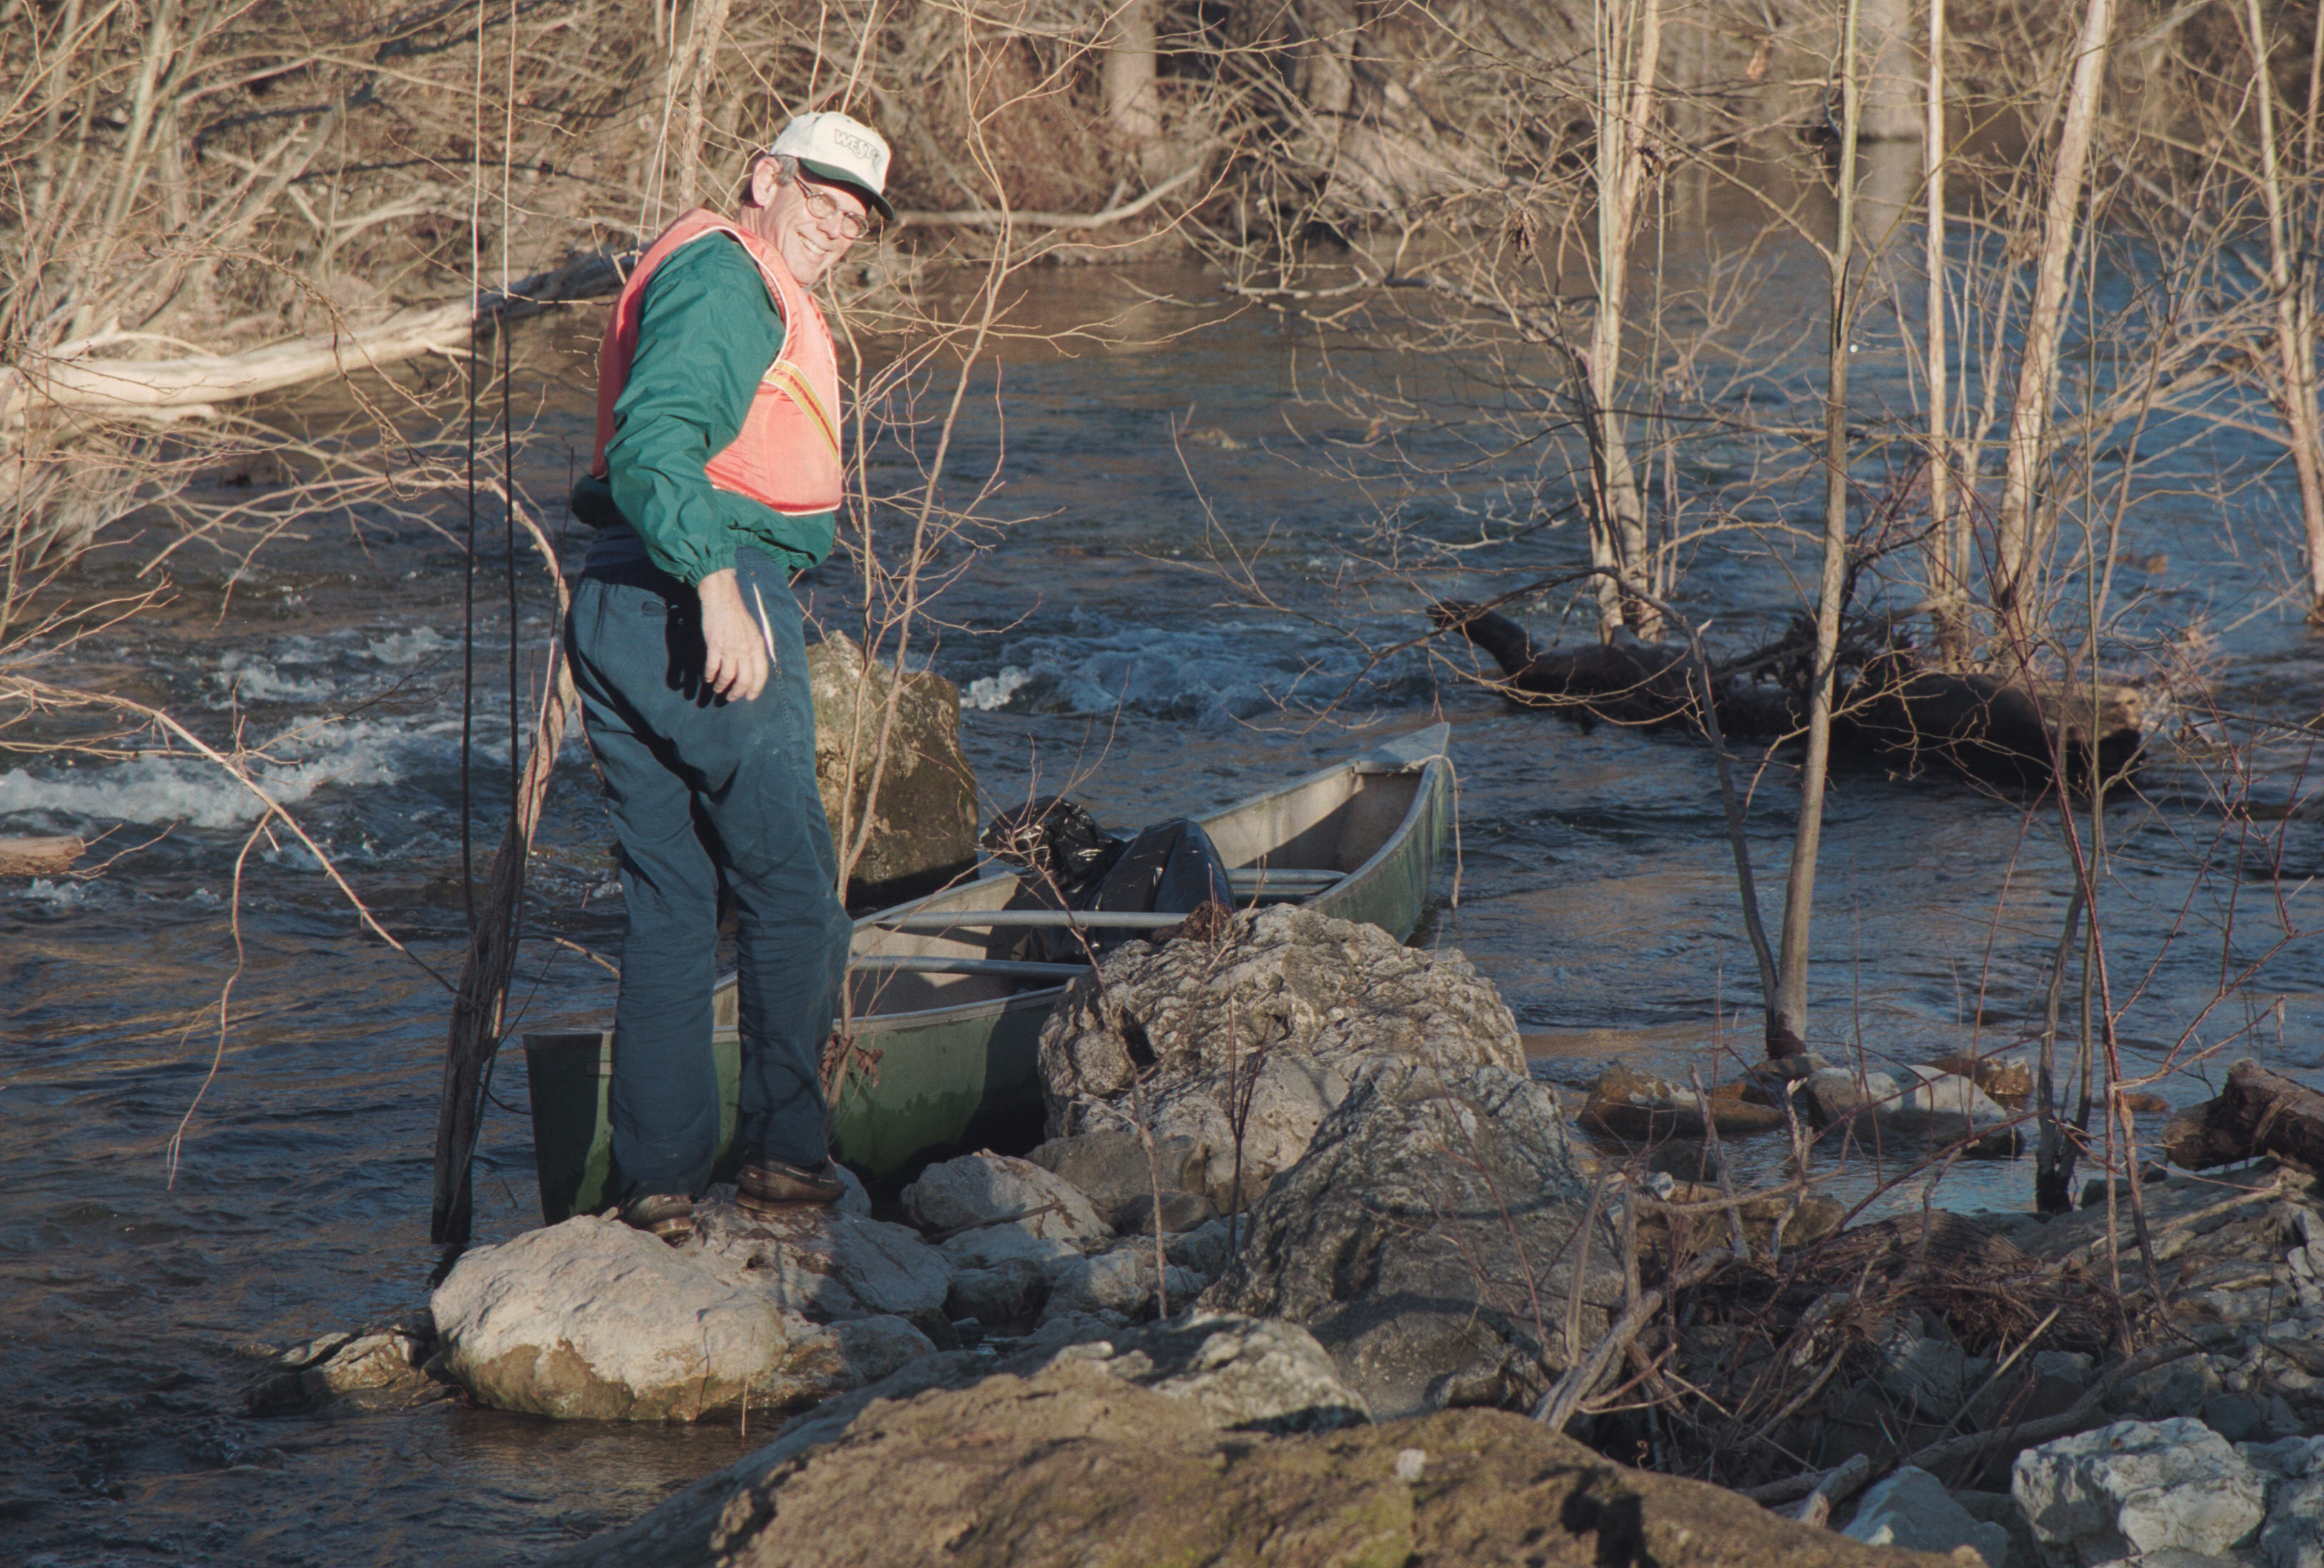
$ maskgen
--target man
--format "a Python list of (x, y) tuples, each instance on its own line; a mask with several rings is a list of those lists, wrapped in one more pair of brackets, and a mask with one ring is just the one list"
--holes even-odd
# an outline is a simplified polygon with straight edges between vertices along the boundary
[(835, 1200), (843, 1187), (828, 1155), (819, 1065), (844, 977), (850, 927), (835, 890), (836, 858), (813, 770), (814, 728), (799, 609), (788, 580), (830, 552), (844, 483), (836, 355), (810, 289), (890, 206), (882, 192), (890, 152), (878, 134), (843, 114), (798, 116), (752, 165), (736, 217), (685, 213), (649, 247), (616, 302), (601, 352), (595, 459), (571, 498), (576, 516), (599, 529), (574, 596), (566, 643), (617, 838), (627, 918), (610, 1088), (613, 1157), (622, 1176), (621, 1217), (677, 1246), (693, 1234), (693, 1204), (709, 1179), (720, 1123), (719, 1086), (711, 1045), (715, 941), (722, 881), (737, 908), (742, 1057), (736, 1140), (744, 1156), (737, 1199), (752, 1212)]

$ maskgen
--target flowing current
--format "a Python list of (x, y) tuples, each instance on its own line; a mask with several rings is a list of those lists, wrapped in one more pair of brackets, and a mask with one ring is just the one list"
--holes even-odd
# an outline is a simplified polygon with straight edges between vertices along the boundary
[[(265, 1354), (323, 1333), (375, 1324), (425, 1300), (429, 1164), (447, 1001), (438, 982), (365, 933), (307, 850), (280, 831), (249, 842), (255, 801), (194, 760), (92, 756), (37, 759), (0, 775), (0, 835), (113, 831), (98, 853), (128, 852), (102, 877), (0, 886), (6, 955), (0, 1101), (0, 1559), (56, 1567), (147, 1563), (455, 1564), (514, 1563), (630, 1517), (767, 1433), (560, 1425), (440, 1403), (400, 1415), (252, 1419), (240, 1393)], [(1726, 1079), (1755, 1052), (1757, 991), (1708, 753), (1695, 742), (1513, 711), (1458, 678), (1470, 657), (1412, 649), (1424, 595), (1492, 591), (1461, 567), (1381, 573), (1380, 506), (1398, 491), (1363, 420), (1320, 401), (1311, 336), (1268, 312), (1222, 309), (1213, 279), (1176, 270), (1139, 276), (1154, 297), (1118, 329), (1144, 348), (1011, 351), (998, 393), (973, 398), (946, 480), (964, 493), (999, 467), (990, 515), (1014, 520), (962, 568), (916, 655), (956, 683), (988, 811), (1065, 787), (1116, 829), (1222, 805), (1399, 730), (1450, 720), (1459, 780), (1459, 849), (1417, 941), (1461, 950), (1503, 991), (1545, 1077), (1572, 1089), (1612, 1062)], [(260, 778), (295, 810), (383, 923), (440, 973), (458, 964), (463, 556), (438, 531), (331, 525), (239, 559), (181, 549), (173, 603), (72, 652), (55, 671), (169, 706), (201, 734), (263, 745)], [(2015, 1043), (2040, 1010), (2070, 881), (2052, 813), (1960, 783), (1843, 766), (1833, 785), (1816, 905), (1812, 1033), (1820, 1049), (1880, 1067)], [(2245, 759), (2172, 738), (2107, 819), (2113, 872), (2098, 909), (2132, 1070), (2190, 1033), (2318, 1082), (2324, 1065), (2324, 953), (2308, 937), (2324, 828), (2285, 814), (2308, 792), (2304, 752), (2281, 738)], [(2160, 498), (2133, 514), (2140, 618), (2165, 628), (2200, 616), (2218, 637), (2220, 709), (2299, 723), (2324, 707), (2319, 644), (2273, 598), (2291, 542), (2286, 482), (2266, 474), (2228, 504)], [(532, 873), (529, 928), (611, 951), (621, 928), (593, 776), (576, 742), (560, 761)], [(1697, 551), (1680, 592), (1723, 651), (1750, 646), (1796, 608), (1798, 558), (1732, 537)], [(520, 392), (536, 423), (520, 478), (552, 499), (586, 448), (588, 318), (521, 344)], [(503, 580), (478, 579), (474, 833), (481, 864), (503, 822), (508, 759)], [(538, 1223), (521, 1051), (500, 1058), (476, 1183), (480, 1241)], [(1460, 432), (1421, 432), (1404, 451), (1431, 475), (1399, 515), (1430, 539), (1470, 539), (1509, 492)], [(612, 995), (602, 969), (536, 943), (520, 965), (514, 1030), (595, 1026)], [(1793, 777), (1780, 763), (1761, 779), (1747, 836), (1773, 920), (1787, 851)], [(1120, 312), (1120, 276), (1043, 273), (1030, 318), (1063, 326)], [(2026, 1206), (2032, 1170), (2023, 1160), (1955, 1167), (1937, 1200), (1960, 1208)], [(519, 571), (519, 636), (529, 678), (551, 632), (545, 580)], [(1568, 569), (1586, 556), (1578, 522), (1534, 533), (1523, 571)], [(154, 540), (100, 550), (83, 583), (129, 590)], [(835, 562), (801, 585), (816, 613), (850, 627), (849, 571)], [(2270, 454), (2218, 438), (2184, 460), (2221, 472), (2255, 470)], [(2209, 1092), (2184, 1075), (2157, 1086), (2181, 1104)], [(1856, 1168), (1833, 1178), (1853, 1198), (1883, 1174)], [(909, 469), (885, 454), (874, 484), (906, 484)], [(1793, 301), (1812, 326), (1815, 279)], [(456, 530), (459, 497), (431, 514)]]

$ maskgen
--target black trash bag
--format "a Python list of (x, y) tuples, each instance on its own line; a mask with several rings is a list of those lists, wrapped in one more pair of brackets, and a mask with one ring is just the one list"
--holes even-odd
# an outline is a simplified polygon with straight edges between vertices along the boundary
[(1101, 827), (1084, 807), (1065, 797), (1052, 795), (997, 816), (980, 840), (983, 848), (1003, 862), (1025, 871), (1043, 895), (1052, 894), (1068, 907), (1079, 907), (1074, 895), (1094, 886), (1114, 864), (1127, 846)]
[[(1122, 850), (1100, 881), (1075, 899), (1074, 908), (1095, 910), (1190, 914), (1208, 903), (1220, 903), (1231, 910), (1235, 904), (1226, 861), (1199, 823), (1183, 818), (1148, 826)], [(1118, 940), (1135, 934), (1113, 933)]]

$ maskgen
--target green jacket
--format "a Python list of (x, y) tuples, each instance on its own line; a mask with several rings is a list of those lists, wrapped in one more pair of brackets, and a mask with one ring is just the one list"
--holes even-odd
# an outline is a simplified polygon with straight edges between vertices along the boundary
[(705, 475), (706, 463), (737, 437), (760, 382), (781, 347), (784, 324), (753, 263), (737, 243), (713, 235), (682, 247), (662, 263), (644, 288), (631, 374), (615, 405), (615, 433), (606, 450), (608, 478), (584, 475), (572, 488), (574, 516), (595, 529), (625, 525), (634, 532), (655, 565), (689, 585), (734, 564), (737, 547), (751, 545), (793, 571), (824, 560), (835, 545), (835, 512), (788, 517), (754, 500), (714, 487)]

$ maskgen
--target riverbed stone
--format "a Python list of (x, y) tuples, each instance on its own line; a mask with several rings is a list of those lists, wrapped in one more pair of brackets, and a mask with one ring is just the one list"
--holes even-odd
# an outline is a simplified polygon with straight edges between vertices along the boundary
[(1378, 928), (1293, 906), (1237, 918), (1216, 941), (1185, 937), (1160, 944), (1130, 941), (1105, 956), (1097, 977), (1074, 982), (1042, 1031), (1040, 1060), (1050, 1139), (1107, 1132), (1187, 1140), (1204, 1162), (1198, 1186), (1222, 1213), (1248, 1206), (1273, 1176), (1299, 1160), (1316, 1130), (1346, 1095), (1352, 1075), (1374, 1056), (1424, 1060), (1448, 1067), (1489, 1063), (1522, 1076), (1526, 1065), (1513, 1019), (1495, 989), (1456, 952), (1408, 950)]
[(1844, 1121), (1866, 1111), (1879, 1115), (1897, 1103), (1903, 1093), (1894, 1076), (1885, 1072), (1828, 1068), (1809, 1075), (1802, 1083), (1798, 1093), (1811, 1120), (1820, 1127)]
[(928, 1166), (900, 1194), (905, 1215), (926, 1231), (955, 1231), (969, 1227), (1000, 1230), (1013, 1229), (1036, 1239), (1088, 1242), (1110, 1236), (1112, 1231), (1084, 1193), (1072, 1184), (1028, 1160), (983, 1151)]
[(2195, 1419), (2181, 1417), (2154, 1423), (2126, 1421), (2040, 1445), (2017, 1455), (2011, 1487), (2037, 1538), (2066, 1563), (2093, 1564), (2133, 1554), (2172, 1549), (2217, 1554), (2249, 1542), (2268, 1515), (2265, 1480), (2224, 1440)]
[(423, 1310), (380, 1327), (355, 1333), (335, 1333), (285, 1351), (272, 1358), (244, 1392), (244, 1405), (251, 1415), (263, 1416), (315, 1412), (345, 1399), (372, 1407), (409, 1404), (451, 1392), (433, 1380), (424, 1370), (437, 1346), (432, 1317)]
[(1543, 1365), (1564, 1365), (1563, 1324), (1582, 1252), (1589, 1256), (1580, 1288), (1579, 1332), (1583, 1347), (1599, 1336), (1622, 1288), (1614, 1235), (1602, 1213), (1591, 1222), (1591, 1190), (1574, 1168), (1557, 1102), (1542, 1086), (1493, 1065), (1443, 1066), (1403, 1057), (1362, 1071), (1299, 1162), (1274, 1182), (1250, 1215), (1240, 1257), (1204, 1299), (1205, 1305), (1305, 1324), (1332, 1352), (1343, 1375), (1383, 1419), (1458, 1404), (1524, 1405), (1543, 1391)]
[(1863, 1497), (1843, 1534), (1874, 1545), (1895, 1545), (1932, 1552), (1950, 1552), (1961, 1547), (1972, 1548), (1988, 1568), (2006, 1568), (2010, 1545), (2009, 1532), (1998, 1524), (1978, 1522), (1950, 1496), (1933, 1474), (1907, 1465), (1876, 1484)]
[(481, 1403), (495, 1407), (569, 1419), (687, 1420), (741, 1405), (745, 1390), (782, 1377), (807, 1382), (842, 1371), (839, 1346), (811, 1343), (815, 1326), (724, 1270), (619, 1222), (584, 1214), (503, 1243), (466, 1251), (433, 1295), (430, 1303), (447, 1371)]
[[(886, 905), (925, 894), (974, 866), (979, 811), (975, 776), (960, 743), (959, 696), (955, 685), (929, 670), (907, 671), (899, 681), (892, 666), (866, 659), (860, 644), (834, 630), (807, 650), (807, 678), (816, 720), (815, 764), (819, 792), (835, 833), (872, 817), (872, 831), (852, 874), (848, 902), (857, 907)], [(885, 722), (891, 698), (895, 708), (893, 724)], [(876, 800), (872, 794), (874, 770), (879, 774)]]

